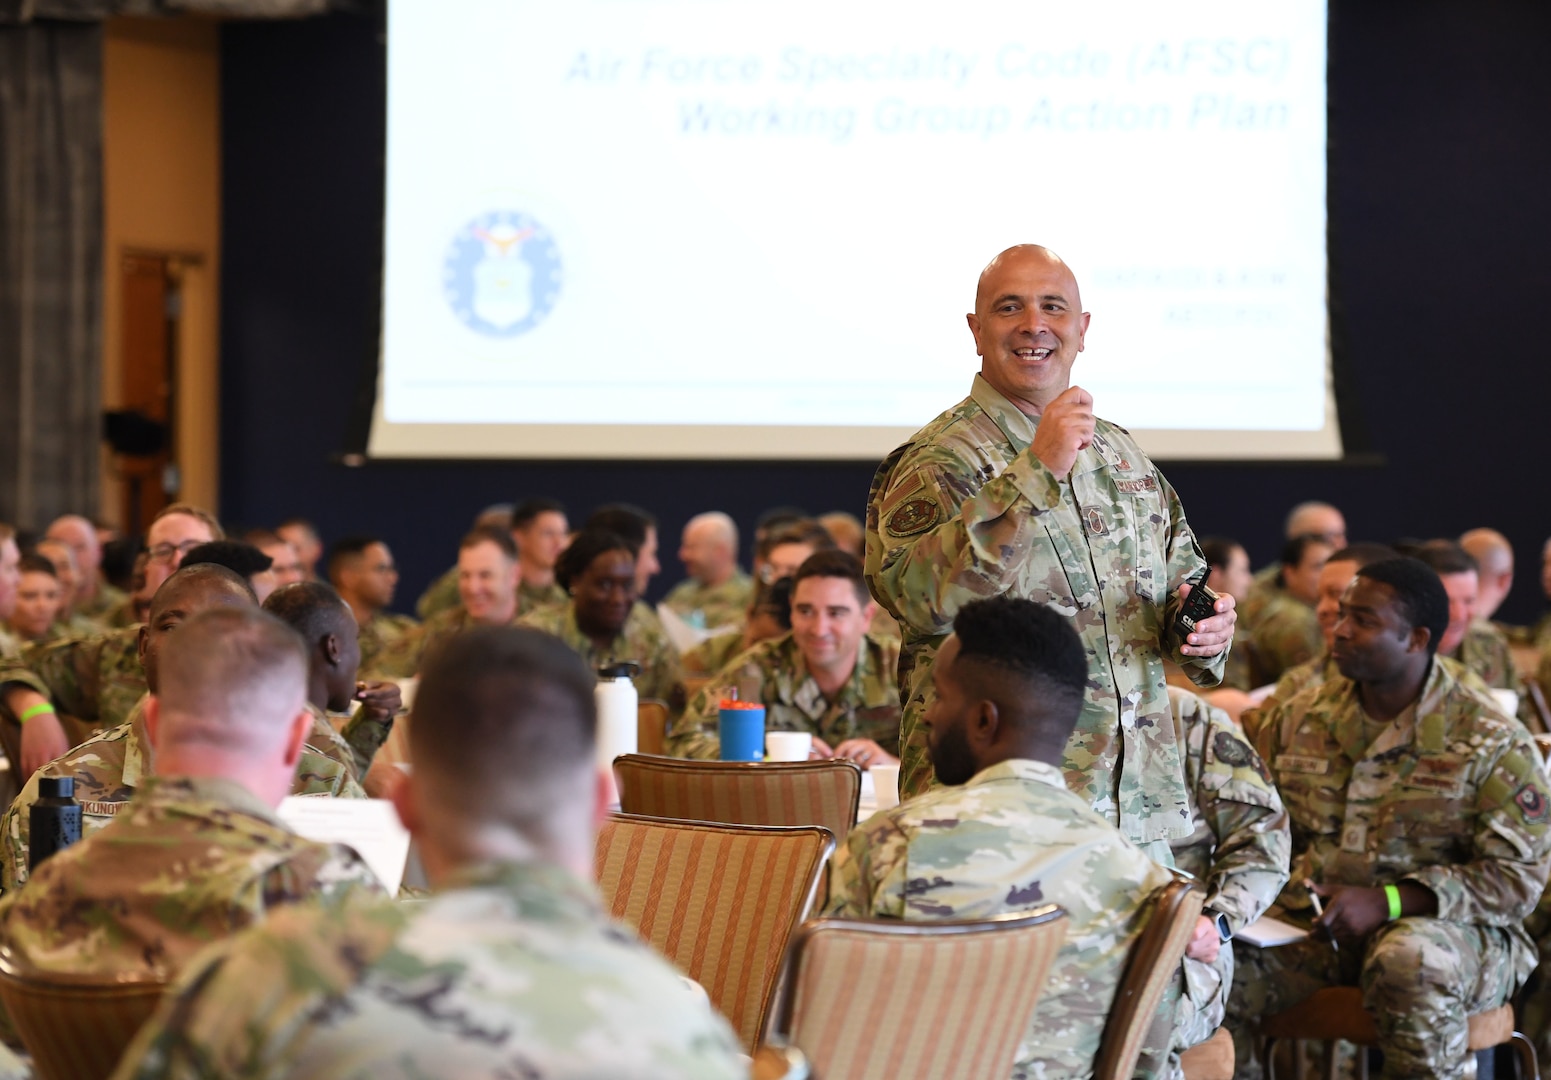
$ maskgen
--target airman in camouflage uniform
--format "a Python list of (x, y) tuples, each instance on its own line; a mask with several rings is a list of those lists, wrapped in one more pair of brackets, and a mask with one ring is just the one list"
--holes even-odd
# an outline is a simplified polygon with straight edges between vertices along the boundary
[[(1291, 842), (1287, 815), (1266, 767), (1228, 715), (1188, 691), (1171, 686), (1169, 692), (1178, 743), (1184, 750), (1186, 782), (1192, 801), (1192, 834), (1171, 843), (1177, 868), (1193, 875), (1206, 887), (1208, 911), (1223, 914), (1235, 933), (1264, 914), (1288, 880)], [(1224, 943), (1215, 962), (1208, 963), (1186, 956), (1185, 989), (1174, 1025), (1174, 1046), (1182, 1049), (1210, 1039), (1222, 1022), (1227, 993), (1233, 982), (1233, 948)]]
[(0, 940), (28, 964), (56, 973), (173, 976), (197, 950), (261, 919), (269, 908), (314, 897), (336, 899), (352, 888), (380, 894), (383, 888), (353, 849), (304, 840), (290, 831), (266, 804), (237, 782), (213, 778), (147, 778), (111, 823), (42, 863), (25, 889), (8, 893), (0, 902)]
[[(477, 625), (460, 603), (439, 610), (378, 654), (374, 667), (367, 667), (364, 658), (360, 670), (390, 678), (407, 678), (416, 674), (425, 655), (436, 643)], [(524, 625), (523, 615), (554, 609), (554, 604), (548, 600), (540, 604), (525, 599), (525, 586), (518, 584), (517, 603), (512, 625)], [(546, 597), (557, 591), (562, 604), (568, 599), (558, 585), (542, 591)], [(657, 618), (653, 614), (650, 618), (654, 624)]]
[(743, 1080), (737, 1040), (722, 1018), (690, 999), (680, 976), (633, 933), (608, 919), (591, 887), (556, 866), (528, 862), (468, 869), (426, 903), (412, 907), (356, 896), (334, 909), (308, 905), (276, 911), (259, 927), (195, 960), (126, 1053), (116, 1078), (283, 1076), (303, 1080), (355, 1075), (381, 1077), (629, 1077), (641, 1080)]
[(885, 459), (873, 481), (868, 510), (866, 571), (873, 596), (899, 620), (904, 641), (899, 675), (903, 707), (900, 791), (913, 794), (928, 786), (931, 770), (921, 720), (931, 700), (931, 663), (958, 609), (974, 599), (1004, 594), (1036, 600), (1068, 615), (1088, 650), (1091, 678), (1088, 696), (1063, 765), (1070, 786), (1137, 843), (1166, 842), (1189, 832), (1189, 802), (1168, 703), (1163, 660), (1168, 655), (1200, 686), (1217, 685), (1226, 657), (1185, 655), (1175, 625), (1178, 587), (1207, 569), (1173, 490), (1125, 430), (1099, 419), (1090, 445), (1079, 452), (1069, 480), (1057, 478), (1030, 450), (1037, 424), (977, 374), (969, 397), (934, 421)]
[(1170, 874), (1131, 845), (1083, 799), (1068, 791), (1061, 768), (1028, 759), (1008, 759), (982, 770), (963, 786), (939, 788), (873, 816), (854, 830), (832, 859), (829, 914), (862, 918), (888, 918), (918, 921), (976, 918), (1058, 904), (1067, 911), (1068, 931), (1016, 1060), (1013, 1079), (1089, 1076), (1127, 953), (1145, 923), (1142, 905), (1147, 896), (1170, 881)]
[(663, 601), (665, 605), (699, 628), (712, 628), (741, 625), (754, 594), (754, 583), (752, 578), (741, 570), (735, 570), (732, 577), (719, 584), (708, 586), (691, 577), (672, 588)]
[[(26, 650), (19, 664), (0, 672), (0, 691), (10, 684), (23, 685), (52, 700), (57, 710), (82, 722), (85, 727), (99, 731), (124, 724), (147, 687), (139, 656), (139, 625), (97, 636), (47, 643)], [(6, 709), (3, 714), (7, 722), (16, 722)]]
[(127, 593), (108, 582), (99, 578), (96, 590), (92, 595), (81, 600), (76, 606), (76, 613), (102, 626), (106, 627), (108, 618), (121, 606), (128, 603), (129, 597)]
[[(416, 611), (420, 619), (427, 622), (441, 613), (461, 608), (462, 604), (458, 587), (458, 569), (455, 565), (437, 579), (422, 595), (417, 602)], [(533, 586), (524, 581), (518, 581), (518, 610), (519, 614), (565, 603), (568, 598), (563, 588), (553, 582), (543, 586)]]
[(578, 626), (573, 602), (568, 600), (563, 606), (546, 608), (520, 617), (516, 625), (540, 630), (559, 638), (594, 670), (607, 664), (626, 661), (638, 664), (641, 672), (633, 679), (639, 698), (661, 700), (670, 704), (670, 708), (682, 708), (682, 676), (677, 654), (668, 640), (655, 613), (643, 603), (635, 603), (621, 631), (606, 649), (600, 649)]
[(681, 654), (681, 666), (684, 674), (691, 676), (711, 676), (722, 670), (745, 650), (743, 631), (726, 631), (711, 636)]
[(1324, 641), (1314, 610), (1297, 598), (1279, 590), (1263, 605), (1254, 622), (1241, 617), (1237, 640), (1250, 659), (1250, 689), (1275, 683), (1288, 669), (1308, 661), (1322, 652)]
[(1460, 663), (1477, 674), (1488, 687), (1496, 689), (1510, 689), (1523, 696), (1523, 689), (1512, 660), (1511, 648), (1506, 636), (1489, 621), (1473, 618), (1454, 656)]
[[(29, 779), (0, 822), (0, 890), (8, 894), (27, 881), (31, 805), (36, 801), (39, 777), (75, 777), (75, 797), (81, 805), (83, 836), (102, 828), (127, 809), (130, 800), (152, 775), (152, 749), (145, 731), (142, 700), (132, 712), (130, 721), (95, 737), (42, 768)], [(354, 776), (352, 751), (315, 710), (313, 726), (299, 761), (291, 794), (356, 798), (367, 797)]]
[(1386, 1077), (1463, 1076), (1467, 1017), (1505, 1002), (1535, 965), (1535, 950), (1522, 924), (1544, 889), (1551, 844), (1551, 795), (1535, 747), (1519, 724), (1499, 711), (1493, 700), (1461, 683), (1445, 663), (1433, 662), (1419, 700), (1387, 724), (1370, 720), (1362, 707), (1358, 684), (1344, 676), (1305, 690), (1270, 713), (1262, 730), (1263, 747), (1291, 818), (1296, 858), (1280, 905), (1295, 916), (1311, 907), (1301, 882), (1374, 888), (1389, 883), (1415, 883), (1436, 895), (1437, 913), (1383, 923), (1360, 947), (1310, 940), (1265, 950), (1241, 946), (1228, 1020), (1240, 1045), (1241, 1076), (1259, 1075), (1248, 1054), (1248, 1027), (1256, 1017), (1288, 1008), (1324, 985), (1358, 985), (1380, 1028)]
[(0, 625), (0, 660), (15, 660), (20, 658), (23, 650), (23, 644), (5, 625)]
[(780, 638), (762, 642), (738, 656), (699, 692), (668, 734), (667, 749), (671, 755), (712, 760), (719, 756), (718, 704), (728, 685), (736, 686), (744, 700), (764, 702), (766, 731), (810, 731), (832, 748), (851, 738), (876, 741), (884, 751), (897, 757), (900, 713), (899, 692), (893, 676), (898, 664), (898, 644), (863, 635), (852, 676), (833, 701), (828, 701), (807, 669), (800, 647), (790, 633)]
[(387, 657), (391, 656), (407, 637), (417, 631), (421, 624), (411, 617), (383, 611), (372, 615), (365, 624), (359, 625), (358, 638), (361, 659), (358, 671), (368, 674), (379, 673), (379, 664)]

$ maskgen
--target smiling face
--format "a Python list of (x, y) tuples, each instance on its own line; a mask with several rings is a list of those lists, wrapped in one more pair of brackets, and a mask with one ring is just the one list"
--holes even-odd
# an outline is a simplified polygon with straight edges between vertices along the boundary
[(637, 596), (635, 563), (628, 551), (616, 549), (599, 553), (570, 587), (579, 628), (588, 635), (613, 637), (622, 630)]
[(807, 577), (797, 582), (793, 592), (791, 615), (793, 637), (811, 671), (849, 675), (857, 660), (860, 644), (873, 615), (873, 605), (859, 596), (856, 584), (849, 579), (838, 577)]
[(1341, 600), (1346, 590), (1355, 577), (1359, 567), (1357, 561), (1327, 561), (1320, 571), (1317, 588), (1316, 616), (1327, 650), (1333, 646), (1334, 630), (1339, 617)]
[(475, 623), (487, 625), (503, 625), (515, 618), (518, 564), (493, 542), (485, 541), (460, 549), (458, 561), (458, 590), (463, 606)]
[(1070, 373), (1078, 353), (1083, 351), (1090, 316), (1082, 311), (1076, 280), (1064, 262), (1044, 249), (1029, 245), (1003, 251), (982, 273), (976, 297), (976, 311), (967, 317), (982, 363), (981, 376), (1025, 413), (1037, 414), (1070, 385)]
[(11, 627), (20, 637), (35, 641), (44, 639), (62, 609), (62, 595), (59, 581), (53, 576), (40, 571), (28, 571), (22, 573), (17, 593), (17, 599), (10, 620)]

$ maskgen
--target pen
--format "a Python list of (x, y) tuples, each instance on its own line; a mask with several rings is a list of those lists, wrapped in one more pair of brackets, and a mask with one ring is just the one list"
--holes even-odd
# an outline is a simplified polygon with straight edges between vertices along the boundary
[[(1318, 895), (1315, 891), (1312, 882), (1306, 879), (1303, 882), (1304, 887), (1308, 890), (1311, 903), (1317, 919), (1323, 917), (1324, 912), (1322, 903)], [(1331, 940), (1332, 950), (1339, 952), (1339, 947), (1332, 935)]]

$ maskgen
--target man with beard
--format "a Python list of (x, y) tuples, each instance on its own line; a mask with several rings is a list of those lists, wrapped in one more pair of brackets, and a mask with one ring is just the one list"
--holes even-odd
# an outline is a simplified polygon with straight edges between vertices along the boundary
[(941, 787), (876, 815), (853, 831), (833, 858), (828, 915), (920, 921), (979, 918), (1057, 903), (1068, 912), (1069, 930), (1016, 1059), (1013, 1076), (1089, 1076), (1128, 951), (1144, 925), (1143, 903), (1171, 877), (1066, 786), (1060, 763), (1081, 709), (1089, 672), (1082, 643), (1065, 616), (1029, 600), (998, 597), (961, 606), (932, 668), (934, 699), (924, 718), (936, 780)]

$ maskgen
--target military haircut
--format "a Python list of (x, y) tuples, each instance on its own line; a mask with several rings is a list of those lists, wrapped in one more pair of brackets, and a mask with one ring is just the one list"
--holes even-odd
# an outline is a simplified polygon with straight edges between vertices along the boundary
[(306, 703), (309, 659), (305, 645), (296, 631), (270, 614), (252, 607), (215, 607), (195, 615), (169, 636), (160, 653), (158, 699), (165, 714), (177, 714), (177, 721), (164, 726), (162, 739), (235, 748), (282, 737), (287, 723)]
[(190, 564), (186, 563), (166, 579), (157, 590), (151, 601), (150, 612), (152, 616), (159, 610), (165, 598), (189, 584), (195, 584), (202, 580), (213, 580), (234, 591), (241, 591), (256, 607), (258, 598), (251, 584), (246, 577), (219, 563), (211, 562)]
[(510, 519), (510, 527), (514, 530), (526, 527), (543, 513), (556, 513), (563, 516), (567, 514), (564, 505), (556, 499), (545, 497), (535, 497), (518, 502), (512, 512)]
[(294, 515), (283, 520), (274, 527), (277, 534), (279, 530), (287, 528), (296, 528), (305, 532), (314, 543), (320, 543), (320, 537), (315, 525), (310, 520)]
[(18, 565), (18, 573), (43, 573), (58, 580), (58, 572), (54, 563), (49, 558), (34, 551), (21, 556)]
[(477, 526), (466, 534), (460, 542), (460, 552), (487, 543), (494, 544), (509, 561), (517, 561), (519, 557), (517, 547), (508, 529), (486, 526)]
[(788, 505), (770, 507), (761, 512), (756, 519), (755, 527), (757, 531), (770, 531), (792, 523), (809, 520), (811, 516), (804, 508)]
[(953, 671), (960, 680), (959, 665), (967, 663), (989, 675), (1003, 674), (1018, 683), (1017, 691), (996, 702), (1000, 708), (1019, 717), (1044, 721), (1053, 725), (1048, 733), (1064, 741), (1074, 728), (1082, 706), (1089, 675), (1087, 658), (1081, 641), (1068, 619), (1046, 606), (1027, 599), (999, 596), (971, 602), (960, 609), (954, 620), (954, 633), (960, 645)]
[(576, 795), (577, 773), (591, 770), (596, 735), (595, 676), (584, 661), (561, 640), (537, 630), (509, 627), (477, 627), (434, 645), (424, 662), (412, 711), (410, 746), (417, 777), (426, 774), (438, 803), (446, 804), (459, 817), (481, 820), (500, 819), (519, 828), (541, 829), (557, 798)]
[(1302, 564), (1304, 556), (1309, 548), (1316, 545), (1330, 546), (1329, 541), (1320, 535), (1312, 534), (1300, 534), (1289, 539), (1285, 542), (1281, 551), (1280, 562), (1283, 567), (1296, 567)]
[(610, 530), (588, 526), (580, 531), (557, 559), (555, 567), (555, 578), (562, 588), (569, 589), (574, 581), (580, 577), (598, 556), (613, 551), (623, 551), (635, 558), (639, 549), (631, 545), (628, 539)]
[(630, 545), (633, 555), (637, 554), (645, 544), (649, 531), (657, 528), (656, 518), (644, 509), (627, 503), (612, 503), (596, 508), (583, 524), (585, 529), (602, 529), (620, 536)]
[(1284, 523), (1284, 535), (1290, 538), (1297, 534), (1297, 528), (1300, 520), (1312, 512), (1331, 510), (1340, 513), (1339, 509), (1330, 503), (1318, 500), (1310, 500), (1295, 505), (1288, 513)]
[(814, 578), (835, 578), (850, 581), (856, 593), (860, 607), (864, 609), (871, 599), (864, 575), (863, 564), (856, 556), (838, 548), (817, 551), (803, 562), (792, 578), (792, 594), (803, 580)]
[(336, 540), (329, 553), (326, 566), (328, 576), (333, 580), (349, 560), (363, 558), (368, 548), (375, 544), (386, 544), (380, 537), (365, 535), (355, 535)]
[(758, 582), (755, 599), (751, 607), (754, 614), (764, 614), (774, 618), (781, 627), (788, 632), (791, 628), (791, 605), (794, 582), (792, 577), (786, 576), (768, 584)]
[(1456, 541), (1445, 539), (1433, 539), (1420, 544), (1413, 553), (1415, 557), (1429, 566), (1440, 576), (1467, 573), (1479, 573), (1479, 563)]
[(191, 504), (175, 503), (164, 508), (155, 515), (150, 524), (154, 525), (157, 521), (169, 516), (178, 515), (188, 516), (204, 523), (210, 532), (212, 540), (224, 540), (226, 535), (224, 530), (217, 518), (206, 510)]
[(806, 544), (818, 551), (832, 549), (837, 546), (829, 532), (818, 521), (811, 519), (804, 519), (788, 523), (768, 532), (758, 547), (758, 554), (762, 559), (767, 558), (775, 548), (787, 544)]
[(1199, 545), (1202, 556), (1210, 567), (1216, 569), (1225, 569), (1233, 551), (1244, 548), (1237, 540), (1221, 536), (1209, 536), (1200, 540)]
[(1434, 655), (1449, 620), (1449, 599), (1437, 572), (1425, 562), (1413, 557), (1403, 556), (1369, 564), (1358, 571), (1357, 577), (1387, 585), (1393, 593), (1397, 610), (1411, 628), (1423, 627), (1429, 631), (1428, 656)]
[(196, 546), (184, 556), (181, 566), (209, 564), (222, 566), (247, 579), (272, 568), (273, 560), (253, 544), (243, 541), (222, 539), (213, 541)]
[(1352, 562), (1358, 564), (1359, 568), (1381, 561), (1399, 557), (1399, 553), (1393, 548), (1387, 545), (1375, 543), (1359, 543), (1352, 544), (1333, 553), (1327, 561), (1331, 563), (1342, 562)]
[(298, 633), (311, 651), (327, 634), (343, 635), (347, 632), (346, 621), (354, 618), (340, 596), (330, 585), (315, 581), (302, 581), (289, 584), (274, 591), (262, 604), (262, 609), (279, 619)]

